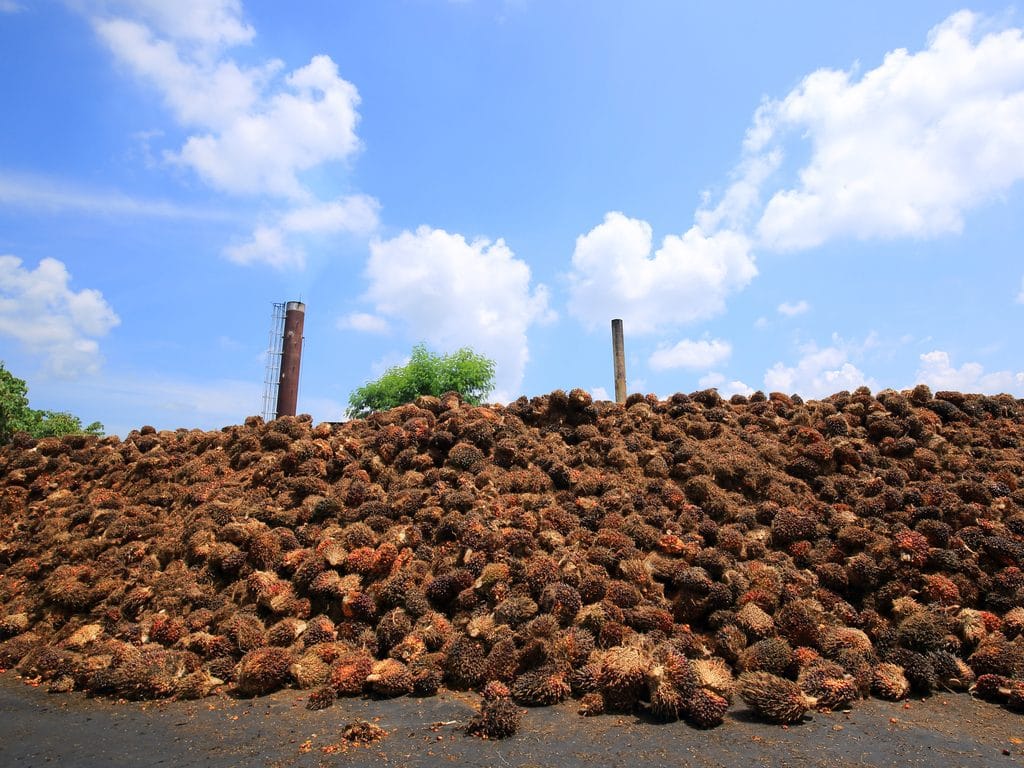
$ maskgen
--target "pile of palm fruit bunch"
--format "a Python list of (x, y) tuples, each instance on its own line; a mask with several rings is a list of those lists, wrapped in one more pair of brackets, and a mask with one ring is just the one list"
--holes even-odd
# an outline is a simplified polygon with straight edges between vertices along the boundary
[(856, 390), (813, 402), (776, 393), (723, 400), (714, 389), (660, 399), (633, 394), (624, 405), (594, 401), (581, 389), (491, 406), (470, 406), (453, 393), (340, 424), (314, 424), (307, 416), (249, 420), (217, 432), (142, 429), (119, 437), (17, 438), (0, 452), (0, 664), (56, 692), (76, 690), (126, 699), (195, 698), (215, 692), (254, 697), (287, 687), (305, 689), (310, 710), (328, 707), (340, 696), (430, 696), (442, 688), (480, 692), (480, 710), (467, 730), (490, 738), (514, 734), (525, 706), (551, 705), (573, 697), (581, 715), (619, 712), (713, 728), (731, 707), (745, 707), (768, 722), (796, 722), (810, 710), (842, 710), (871, 695), (893, 700), (940, 691), (968, 691), (1012, 709), (1024, 710), (1024, 405), (1013, 397), (935, 393), (921, 386), (904, 392)]

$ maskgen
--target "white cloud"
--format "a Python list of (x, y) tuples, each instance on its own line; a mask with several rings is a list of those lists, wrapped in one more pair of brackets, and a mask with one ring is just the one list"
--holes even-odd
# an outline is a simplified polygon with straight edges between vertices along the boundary
[(369, 285), (364, 298), (372, 304), (378, 317), (395, 320), (407, 327), (409, 334), (445, 352), (465, 345), (497, 361), (497, 396), (507, 399), (520, 388), (528, 355), (527, 329), (530, 325), (550, 321), (554, 316), (548, 307), (548, 292), (542, 284), (531, 288), (530, 266), (516, 257), (503, 240), (491, 241), (480, 239), (469, 242), (461, 235), (423, 226), (414, 233), (406, 231), (393, 239), (373, 242), (366, 270)]
[(73, 290), (69, 287), (71, 277), (63, 263), (51, 258), (42, 259), (34, 271), (24, 268), (20, 259), (10, 255), (0, 256), (0, 335), (15, 339), (31, 352), (44, 358), (47, 370), (53, 375), (70, 378), (98, 370), (100, 360), (98, 338), (106, 334), (121, 321), (99, 291), (91, 289)]
[(213, 209), (184, 206), (168, 201), (137, 199), (112, 190), (80, 188), (46, 178), (33, 175), (0, 172), (0, 203), (39, 210), (56, 211), (75, 210), (104, 215), (127, 215), (175, 219), (222, 220), (230, 218), (229, 214)]
[(267, 194), (304, 199), (309, 194), (298, 178), (300, 173), (327, 162), (345, 160), (360, 146), (355, 133), (359, 97), (355, 86), (340, 77), (334, 62), (327, 55), (317, 55), (307, 65), (291, 73), (284, 81), (288, 90), (276, 93), (257, 107), (238, 114), (218, 132), (190, 137), (180, 151), (167, 155), (170, 159), (191, 167), (212, 186), (234, 193)]
[[(890, 52), (878, 66), (865, 72), (821, 69), (808, 75), (784, 98), (765, 101), (756, 112), (744, 140), (742, 156), (716, 205), (708, 193), (694, 217), (695, 225), (682, 236), (668, 236), (654, 255), (650, 224), (618, 213), (607, 213), (604, 222), (577, 239), (570, 279), (569, 311), (590, 329), (603, 326), (613, 317), (623, 317), (628, 333), (643, 334), (709, 317), (723, 311), (728, 296), (744, 288), (757, 274), (753, 251), (807, 249), (838, 238), (930, 237), (960, 231), (967, 211), (1001, 196), (1024, 177), (1024, 33), (1016, 28), (984, 32), (981, 18), (963, 10), (932, 29), (925, 49), (912, 53), (902, 49)], [(775, 380), (842, 384), (863, 375), (846, 361), (832, 369), (822, 369), (809, 378), (780, 363), (772, 376)], [(806, 301), (779, 305), (778, 313), (793, 317), (811, 309)], [(792, 158), (804, 150), (810, 155), (801, 168)], [(778, 179), (783, 171), (796, 182), (783, 185)], [(765, 327), (767, 319), (758, 319), (754, 327)]]
[(874, 382), (850, 361), (850, 357), (874, 346), (876, 342), (873, 333), (860, 345), (849, 344), (834, 334), (832, 346), (821, 348), (811, 343), (800, 348), (801, 356), (793, 366), (778, 362), (765, 372), (764, 383), (766, 390), (798, 394), (805, 397), (823, 397), (842, 390), (852, 390), (863, 385), (874, 388)]
[(726, 296), (745, 287), (757, 273), (747, 237), (728, 230), (707, 234), (698, 226), (691, 227), (683, 236), (667, 235), (652, 256), (652, 229), (647, 222), (630, 218), (617, 211), (605, 214), (604, 222), (577, 239), (572, 259), (573, 269), (569, 276), (570, 286), (569, 311), (590, 329), (605, 326), (613, 318), (623, 318), (625, 333), (642, 334), (712, 316), (724, 310)]
[(1020, 395), (1024, 392), (1024, 372), (1000, 371), (986, 374), (982, 365), (976, 362), (966, 362), (958, 368), (954, 367), (949, 354), (944, 351), (936, 350), (920, 356), (921, 364), (916, 374), (916, 380), (929, 386), (934, 390), (951, 390), (965, 392), (976, 392), (993, 394), (1005, 392)]
[(604, 387), (598, 386), (593, 388), (589, 391), (594, 401), (606, 401), (612, 399), (607, 391)]
[(730, 397), (735, 394), (741, 394), (747, 396), (751, 395), (756, 390), (739, 380), (727, 381), (726, 377), (718, 372), (712, 371), (698, 379), (698, 386), (703, 389), (714, 388), (718, 390), (720, 395), (724, 397)]
[(281, 215), (275, 225), (257, 225), (248, 241), (226, 247), (223, 252), (229, 260), (246, 265), (261, 263), (280, 269), (291, 268), (302, 268), (306, 261), (305, 250), (296, 236), (347, 233), (359, 235), (368, 235), (378, 228), (379, 202), (374, 198), (360, 193), (329, 202), (319, 202), (296, 208)]
[(1021, 283), (1021, 288), (1016, 298), (1016, 303), (1024, 304), (1024, 278), (1022, 278)]
[(256, 31), (242, 20), (242, 0), (175, 0), (174, 4), (162, 0), (108, 0), (101, 5), (108, 12), (119, 12), (139, 16), (164, 35), (208, 49), (250, 43)]
[(225, 256), (231, 261), (241, 265), (249, 265), (257, 263), (266, 264), (278, 269), (301, 268), (305, 265), (305, 254), (302, 249), (287, 242), (282, 230), (272, 227), (259, 226), (255, 229), (250, 239), (245, 243), (229, 246), (224, 249)]
[(232, 60), (220, 58), (221, 50), (215, 47), (197, 49), (176, 38), (163, 38), (143, 22), (121, 17), (93, 18), (93, 25), (99, 38), (111, 51), (119, 62), (141, 79), (155, 87), (180, 124), (190, 127), (226, 129), (248, 113), (257, 109), (263, 88), (282, 65), (280, 61), (271, 61), (257, 68), (243, 68)]
[(318, 203), (294, 209), (283, 216), (280, 223), (281, 228), (289, 232), (300, 233), (325, 233), (348, 232), (368, 235), (377, 228), (380, 205), (376, 199), (368, 195), (356, 194), (329, 202)]
[(24, 10), (24, 6), (23, 6), (14, 0), (0, 0), (0, 13), (8, 13), (10, 14), (17, 13)]
[(784, 302), (778, 306), (777, 310), (779, 313), (788, 317), (794, 317), (806, 313), (810, 308), (809, 303), (805, 300), (801, 300), (794, 303)]
[(717, 365), (727, 360), (731, 356), (732, 348), (728, 342), (720, 340), (703, 340), (697, 341), (685, 339), (670, 347), (662, 347), (656, 350), (650, 357), (648, 363), (653, 370), (659, 371), (677, 368), (706, 369)]
[(980, 18), (969, 11), (955, 13), (931, 31), (926, 48), (914, 54), (902, 49), (890, 52), (879, 66), (856, 78), (855, 71), (819, 70), (809, 75), (783, 99), (768, 101), (759, 108), (744, 145), (748, 155), (741, 164), (740, 192), (728, 191), (725, 198), (740, 197), (742, 204), (724, 205), (734, 217), (747, 212), (758, 200), (748, 187), (761, 188), (766, 177), (762, 170), (777, 162), (785, 140), (797, 136), (810, 143), (810, 157), (793, 188), (777, 190), (766, 204), (756, 230), (763, 245), (780, 250), (811, 248), (838, 237), (859, 238), (929, 237), (961, 231), (965, 212), (997, 197), (1024, 177), (1024, 38), (1019, 28), (979, 35)]
[(368, 313), (355, 312), (339, 319), (337, 325), (339, 329), (346, 330), (353, 330), (366, 333), (384, 334), (390, 332), (390, 326), (385, 318)]
[(355, 86), (340, 76), (335, 62), (327, 55), (313, 56), (309, 63), (285, 74), (285, 64), (275, 58), (244, 66), (227, 53), (234, 47), (250, 43), (256, 31), (244, 21), (240, 0), (191, 0), (170, 4), (160, 0), (92, 0), (92, 22), (98, 36), (121, 64), (157, 91), (177, 122), (191, 132), (179, 148), (162, 152), (165, 162), (189, 169), (211, 187), (231, 194), (288, 199), (294, 208), (278, 214), (276, 223), (264, 222), (254, 230), (248, 242), (227, 247), (224, 255), (239, 264), (267, 263), (273, 266), (302, 266), (306, 260), (300, 236), (344, 232), (366, 235), (376, 229), (379, 204), (371, 196), (353, 195), (333, 201), (319, 201), (303, 180), (304, 173), (328, 164), (348, 161), (361, 146), (356, 133), (360, 97)]

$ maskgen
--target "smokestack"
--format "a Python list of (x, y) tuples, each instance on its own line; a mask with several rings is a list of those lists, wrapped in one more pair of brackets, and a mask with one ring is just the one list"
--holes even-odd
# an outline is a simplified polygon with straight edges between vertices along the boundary
[(305, 306), (303, 302), (291, 301), (286, 304), (279, 383), (276, 413), (277, 417), (296, 415), (298, 388), (302, 348)]
[(623, 320), (614, 318), (611, 322), (613, 349), (614, 380), (615, 384), (615, 402), (621, 404), (626, 402), (627, 393), (624, 346)]

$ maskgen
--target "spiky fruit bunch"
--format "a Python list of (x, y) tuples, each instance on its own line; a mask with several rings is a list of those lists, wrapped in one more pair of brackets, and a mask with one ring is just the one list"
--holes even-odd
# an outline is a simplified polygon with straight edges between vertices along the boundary
[(628, 710), (638, 701), (645, 688), (646, 678), (652, 662), (650, 656), (640, 648), (616, 646), (607, 650), (601, 658), (597, 681), (598, 689), (603, 693), (606, 703), (616, 709)]
[(657, 719), (668, 722), (679, 719), (684, 710), (685, 700), (677, 687), (669, 680), (660, 676), (652, 676), (649, 685), (648, 701), (651, 714)]
[(312, 618), (306, 625), (305, 631), (302, 635), (302, 640), (306, 648), (322, 643), (332, 642), (338, 639), (334, 622), (328, 617), (324, 615), (319, 615)]
[(740, 655), (738, 661), (738, 668), (743, 671), (753, 672), (758, 671), (768, 672), (777, 675), (785, 674), (793, 662), (793, 650), (789, 643), (784, 638), (772, 637), (757, 642), (745, 649)]
[(1024, 712), (1024, 681), (1019, 680), (1015, 680), (1011, 683), (1006, 700), (1006, 706), (1010, 709), (1019, 712)]
[(821, 638), (821, 650), (827, 658), (835, 659), (846, 653), (851, 652), (867, 656), (874, 654), (874, 648), (871, 640), (863, 630), (851, 627), (832, 627), (823, 632)]
[(577, 712), (583, 716), (595, 716), (603, 714), (605, 710), (605, 703), (604, 698), (600, 693), (594, 692), (589, 692), (580, 697)]
[(486, 701), (502, 698), (507, 698), (511, 696), (510, 688), (502, 682), (493, 680), (487, 683), (481, 691), (482, 698)]
[(798, 685), (788, 680), (766, 672), (746, 672), (739, 677), (739, 693), (744, 702), (758, 715), (769, 722), (783, 724), (798, 722), (808, 710), (815, 706), (817, 700), (806, 695)]
[(1007, 638), (1012, 639), (1019, 635), (1024, 634), (1024, 607), (1017, 606), (1011, 609), (1004, 614), (1002, 618), (1002, 629), (1003, 633)]
[(469, 734), (487, 738), (502, 739), (514, 735), (518, 729), (522, 718), (522, 711), (508, 698), (503, 697), (482, 702), (479, 713), (471, 719), (466, 729)]
[(926, 610), (917, 610), (901, 621), (897, 627), (897, 639), (902, 646), (911, 650), (924, 653), (937, 650), (942, 647), (946, 632), (944, 624), (937, 616)]
[(152, 641), (168, 647), (172, 646), (188, 634), (184, 620), (178, 617), (169, 617), (162, 614), (154, 618), (149, 631), (149, 636)]
[(980, 698), (991, 701), (1000, 702), (1005, 702), (1011, 684), (1011, 680), (1001, 675), (993, 674), (983, 674), (978, 677), (971, 691)]
[(374, 663), (369, 674), (366, 678), (366, 683), (374, 694), (388, 698), (406, 695), (413, 690), (413, 676), (407, 666), (396, 659), (389, 658)]
[(439, 654), (427, 654), (416, 659), (410, 666), (413, 682), (413, 690), (415, 694), (422, 696), (431, 696), (435, 694), (443, 683), (444, 673), (440, 665), (441, 661)]
[(299, 688), (304, 690), (323, 686), (329, 679), (331, 672), (331, 665), (323, 659), (321, 655), (313, 651), (307, 651), (290, 667), (290, 673)]
[(872, 693), (878, 697), (892, 701), (898, 701), (908, 697), (910, 690), (910, 684), (905, 675), (903, 668), (896, 664), (883, 662), (875, 666), (872, 676), (871, 689)]
[(208, 695), (217, 686), (222, 685), (224, 681), (211, 675), (206, 670), (197, 670), (179, 678), (175, 684), (175, 698), (183, 700), (193, 700), (200, 699)]
[(292, 617), (288, 617), (283, 619), (272, 626), (267, 632), (268, 644), (283, 647), (289, 647), (303, 634), (306, 628), (306, 622)]
[(728, 699), (707, 688), (699, 688), (684, 702), (683, 711), (687, 721), (700, 728), (710, 728), (718, 726), (723, 720), (729, 705)]
[(560, 702), (570, 695), (571, 689), (566, 679), (565, 674), (551, 667), (547, 667), (522, 673), (515, 681), (511, 689), (512, 696), (517, 703), (529, 706), (546, 706)]
[(713, 657), (706, 659), (694, 659), (691, 664), (700, 686), (718, 694), (730, 702), (735, 692), (736, 682), (728, 665), (725, 660), (718, 657)]
[(816, 700), (816, 708), (823, 710), (832, 710), (845, 708), (858, 698), (859, 693), (854, 679), (838, 664), (825, 660), (817, 660), (801, 670), (796, 683), (804, 693)]
[(751, 601), (744, 604), (742, 608), (736, 613), (736, 623), (749, 637), (758, 640), (770, 636), (775, 630), (775, 623), (771, 616), (755, 603)]
[(365, 683), (373, 668), (373, 659), (364, 651), (347, 651), (340, 654), (335, 660), (329, 676), (329, 685), (340, 695), (356, 695), (362, 692)]
[(446, 678), (448, 684), (457, 689), (465, 689), (474, 687), (482, 682), (485, 659), (482, 643), (467, 636), (463, 636), (456, 639), (452, 644), (447, 654), (445, 666)]
[(292, 656), (288, 650), (280, 647), (268, 646), (251, 651), (244, 656), (239, 663), (236, 672), (236, 689), (239, 694), (245, 696), (259, 696), (275, 691), (287, 684), (289, 677), (289, 669), (292, 663)]

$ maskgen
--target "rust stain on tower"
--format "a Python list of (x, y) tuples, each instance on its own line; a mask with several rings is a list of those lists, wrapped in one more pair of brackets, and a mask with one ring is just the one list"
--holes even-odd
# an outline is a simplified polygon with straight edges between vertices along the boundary
[(298, 388), (301, 358), (305, 309), (305, 303), (292, 301), (287, 303), (285, 316), (276, 415), (281, 416), (296, 416)]

